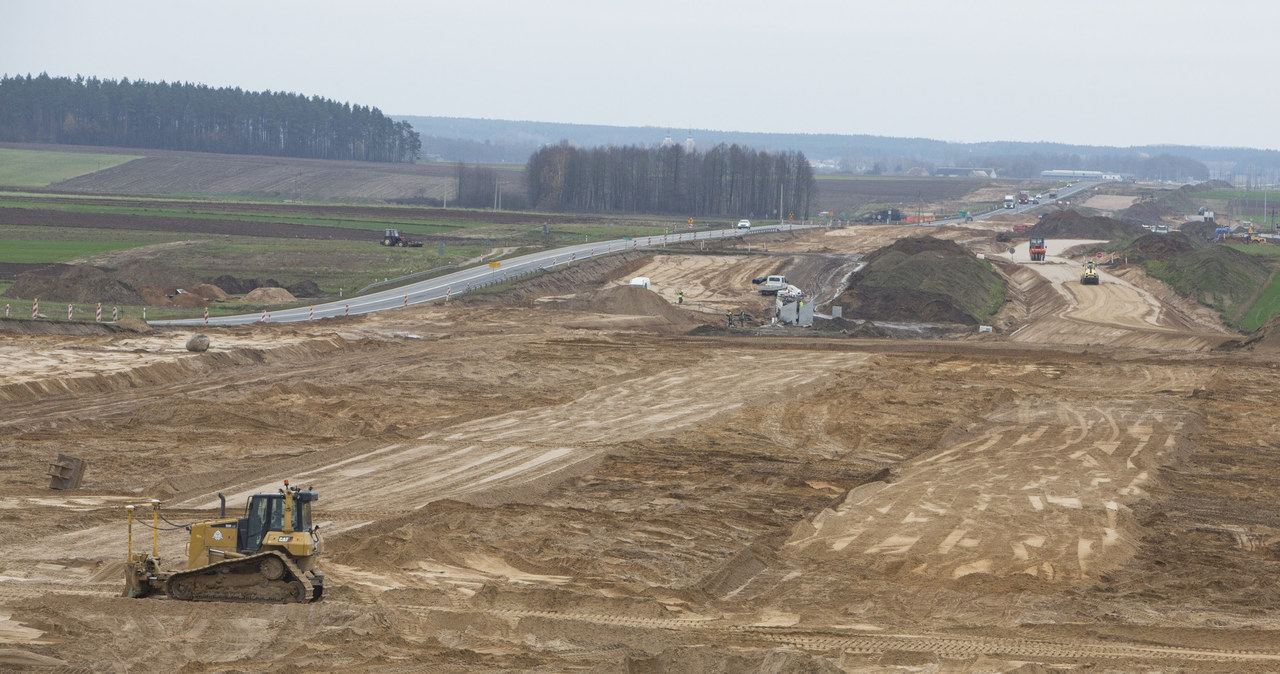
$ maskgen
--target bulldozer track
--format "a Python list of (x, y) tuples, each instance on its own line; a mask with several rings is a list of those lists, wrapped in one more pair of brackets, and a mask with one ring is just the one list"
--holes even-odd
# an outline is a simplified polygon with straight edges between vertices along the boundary
[(1204, 662), (1227, 662), (1245, 660), (1280, 661), (1280, 652), (1236, 650), (1217, 650), (1116, 643), (1094, 643), (1032, 639), (928, 635), (870, 635), (851, 637), (771, 633), (762, 628), (744, 629), (766, 640), (812, 651), (842, 651), (874, 653), (896, 650), (932, 652), (943, 657), (1003, 656), (1049, 658), (1063, 658), (1189, 660)]
[[(271, 556), (282, 561), (293, 580), (280, 579), (280, 585), (271, 580), (270, 589), (276, 590), (274, 600), (292, 604), (291, 598), (306, 597), (296, 603), (309, 603), (318, 599), (315, 595), (315, 587), (290, 559), (274, 552), (266, 552), (241, 558), (226, 560), (194, 569), (174, 573), (165, 583), (165, 593), (173, 599), (183, 601), (210, 601), (255, 602), (270, 601), (274, 598), (260, 593), (246, 592), (256, 587), (221, 589), (197, 588), (188, 583), (193, 582), (198, 585), (201, 577), (209, 576), (209, 572), (224, 568), (230, 569), (237, 566), (256, 565)], [(305, 590), (305, 595), (295, 595), (292, 589), (294, 583), (300, 583)], [(192, 597), (178, 596), (193, 591)]]
[[(929, 634), (898, 634), (852, 635), (797, 631), (793, 628), (750, 625), (727, 625), (718, 617), (676, 618), (651, 618), (613, 614), (566, 613), (528, 609), (484, 609), (485, 613), (521, 618), (530, 617), (633, 628), (690, 632), (732, 633), (751, 641), (762, 641), (789, 646), (811, 652), (846, 652), (876, 654), (891, 651), (930, 652), (946, 658), (969, 658), (979, 656), (997, 656), (1074, 659), (1113, 659), (1188, 660), (1202, 662), (1280, 661), (1280, 651), (1213, 649), (1161, 646), (1119, 642), (1093, 643), (1087, 641)], [(478, 609), (465, 609), (396, 605), (402, 609), (419, 614), (472, 612)]]

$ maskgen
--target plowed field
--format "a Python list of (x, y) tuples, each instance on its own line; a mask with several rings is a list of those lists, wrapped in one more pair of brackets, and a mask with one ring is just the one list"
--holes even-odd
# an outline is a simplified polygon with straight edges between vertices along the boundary
[[(749, 280), (780, 271), (818, 297), (832, 297), (858, 255), (919, 228), (854, 228), (809, 234), (750, 254), (659, 254), (594, 274), (581, 268), (535, 279), (509, 293), (326, 322), (206, 330), (213, 346), (201, 355), (183, 349), (188, 333), (52, 335), (5, 331), (0, 363), (0, 669), (86, 671), (982, 672), (1051, 671), (1267, 672), (1280, 670), (1280, 424), (1275, 421), (1275, 352), (1217, 350), (1232, 334), (1131, 272), (1081, 287), (1078, 263), (1057, 256), (1034, 266), (1017, 254), (997, 263), (1013, 293), (992, 334), (931, 341), (856, 340), (813, 330), (766, 327), (770, 306)], [(316, 488), (328, 592), (319, 604), (269, 605), (122, 598), (127, 505), (160, 498), (167, 520), (180, 524), (216, 516), (219, 492), (237, 514), (248, 494), (277, 488), (284, 479)], [(81, 490), (51, 491), (44, 469), (60, 452), (90, 462)], [(188, 534), (180, 529), (158, 535), (161, 558), (180, 565)], [(995, 254), (986, 230), (950, 229), (941, 234)], [(722, 330), (728, 310), (747, 310), (749, 328)], [(650, 276), (654, 290), (620, 287), (632, 276)], [(135, 546), (151, 547), (150, 530), (140, 528)]]

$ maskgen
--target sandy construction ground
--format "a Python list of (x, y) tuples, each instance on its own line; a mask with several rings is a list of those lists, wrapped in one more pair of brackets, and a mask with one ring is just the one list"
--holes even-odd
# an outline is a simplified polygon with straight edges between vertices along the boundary
[[(1011, 288), (996, 334), (931, 341), (858, 340), (819, 330), (765, 327), (770, 301), (753, 290), (751, 278), (780, 271), (820, 297), (830, 296), (861, 256), (899, 237), (931, 233), (997, 251), (986, 230), (861, 227), (781, 237), (757, 250), (708, 255), (675, 250), (612, 267), (601, 261), (530, 281), (510, 293), (339, 321), (210, 329), (211, 352), (186, 353), (186, 332), (90, 336), (4, 334), (0, 363), (0, 670), (105, 671), (757, 672), (1280, 671), (1280, 424), (1275, 422), (1275, 353), (1217, 349), (1233, 336), (1195, 309), (1170, 301), (1137, 271), (1105, 269), (1100, 286), (1079, 285), (1079, 264), (1055, 248), (1046, 264), (994, 259)], [(126, 506), (160, 498), (169, 521), (186, 523), (215, 516), (219, 492), (237, 513), (249, 494), (277, 488), (284, 479), (316, 488), (329, 592), (318, 604), (274, 605), (122, 598)], [(59, 452), (90, 461), (81, 490), (51, 491), (43, 469)], [(160, 532), (161, 558), (181, 559), (187, 532)], [(719, 321), (731, 309), (748, 311), (749, 327), (726, 332)], [(649, 276), (653, 290), (622, 287), (634, 276)]]

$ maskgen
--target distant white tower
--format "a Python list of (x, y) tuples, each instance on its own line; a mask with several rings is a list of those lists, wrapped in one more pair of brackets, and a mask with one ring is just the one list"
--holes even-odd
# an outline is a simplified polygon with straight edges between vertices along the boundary
[(660, 145), (665, 148), (673, 146), (675, 144), (671, 136), (670, 131), (668, 131), (666, 136)]
[(686, 153), (692, 153), (695, 149), (695, 145), (694, 141), (692, 137), (692, 131), (690, 130), (688, 134), (685, 142), (684, 147)]

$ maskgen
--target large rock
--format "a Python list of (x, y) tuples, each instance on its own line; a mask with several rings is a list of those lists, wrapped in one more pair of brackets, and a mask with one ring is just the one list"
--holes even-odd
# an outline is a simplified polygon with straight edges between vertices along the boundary
[(194, 352), (202, 352), (207, 351), (210, 345), (210, 338), (204, 334), (198, 333), (191, 336), (186, 343), (186, 350)]

